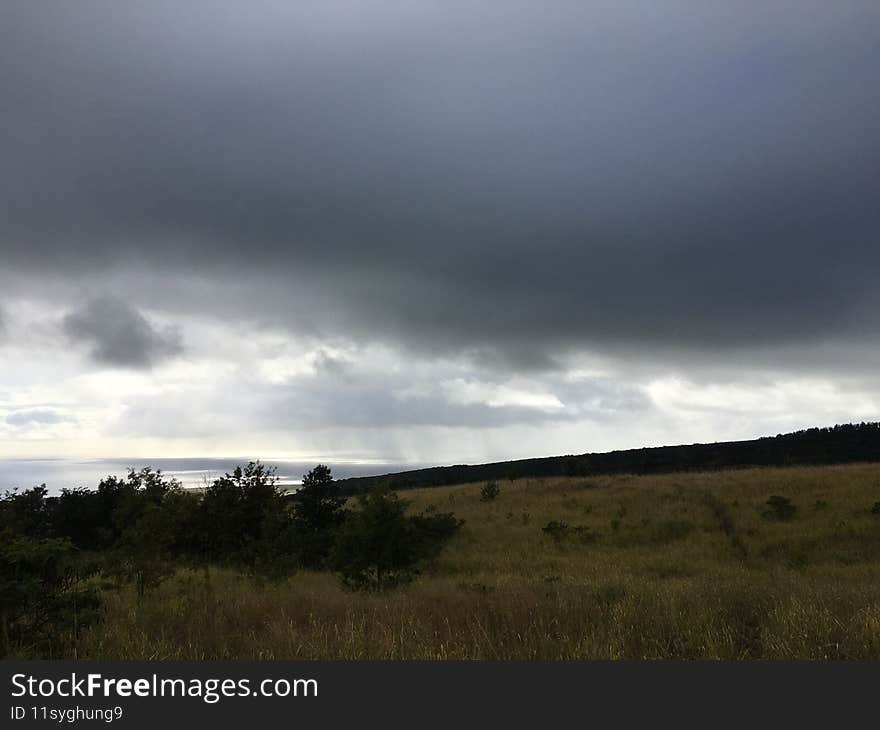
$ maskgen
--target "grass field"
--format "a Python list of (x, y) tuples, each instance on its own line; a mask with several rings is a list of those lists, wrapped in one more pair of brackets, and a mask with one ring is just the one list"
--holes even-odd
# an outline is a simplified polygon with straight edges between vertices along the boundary
[[(331, 574), (301, 572), (280, 583), (258, 581), (221, 568), (179, 572), (139, 602), (132, 588), (105, 592), (103, 621), (87, 629), (77, 644), (79, 658), (213, 659), (217, 658), (472, 659), (687, 658), (880, 658), (880, 516), (871, 510), (880, 499), (880, 464), (831, 467), (758, 469), (654, 476), (618, 476), (502, 482), (500, 495), (492, 502), (480, 501), (480, 484), (404, 492), (418, 511), (432, 504), (467, 521), (433, 566), (407, 587), (379, 595), (346, 592)], [(762, 517), (771, 494), (788, 497), (798, 510), (788, 522)], [(551, 520), (568, 524), (551, 535), (542, 530)]]

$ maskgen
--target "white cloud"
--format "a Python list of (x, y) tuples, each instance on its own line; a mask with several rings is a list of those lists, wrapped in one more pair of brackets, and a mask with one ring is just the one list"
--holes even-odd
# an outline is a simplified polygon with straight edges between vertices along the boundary
[(440, 386), (443, 393), (451, 402), (461, 404), (484, 404), (492, 408), (516, 406), (544, 411), (556, 412), (566, 407), (554, 394), (527, 384), (488, 383), (472, 379), (456, 378), (441, 383)]

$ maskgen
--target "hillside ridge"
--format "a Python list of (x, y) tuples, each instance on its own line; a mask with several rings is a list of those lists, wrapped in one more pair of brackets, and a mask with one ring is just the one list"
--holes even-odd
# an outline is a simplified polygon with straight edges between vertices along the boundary
[(448, 485), (488, 480), (548, 477), (553, 476), (590, 476), (619, 473), (645, 474), (760, 466), (826, 465), (830, 464), (880, 461), (880, 422), (864, 422), (813, 428), (749, 440), (638, 448), (606, 452), (532, 458), (472, 465), (466, 464), (432, 467), (374, 476), (341, 479), (337, 482), (346, 494), (378, 488), (386, 488), (395, 490)]

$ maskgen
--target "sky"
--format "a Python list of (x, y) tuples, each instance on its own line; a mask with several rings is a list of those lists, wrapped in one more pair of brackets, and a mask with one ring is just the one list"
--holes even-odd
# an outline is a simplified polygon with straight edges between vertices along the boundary
[(804, 427), (880, 419), (880, 3), (814, 0), (719, 2), (360, 0), (120, 3), (113, 0), (4, 0), (0, 13), (0, 458), (256, 456), (307, 460), (459, 463), (770, 435)]

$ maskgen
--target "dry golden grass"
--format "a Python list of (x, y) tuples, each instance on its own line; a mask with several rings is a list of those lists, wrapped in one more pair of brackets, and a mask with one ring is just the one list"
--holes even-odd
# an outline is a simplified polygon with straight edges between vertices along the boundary
[[(450, 658), (879, 658), (880, 650), (880, 516), (870, 512), (880, 495), (880, 465), (764, 469), (638, 477), (620, 476), (504, 482), (495, 502), (480, 502), (480, 484), (405, 492), (417, 511), (433, 505), (467, 520), (431, 570), (407, 587), (380, 596), (345, 592), (332, 575), (302, 572), (280, 583), (259, 582), (228, 570), (181, 571), (139, 603), (130, 589), (106, 592), (103, 622), (90, 628), (79, 642), (78, 657), (184, 659), (243, 658), (445, 659)], [(799, 508), (792, 522), (773, 522), (761, 517), (766, 499), (775, 493), (790, 498)], [(554, 540), (540, 529), (552, 519), (590, 528), (594, 541)]]

